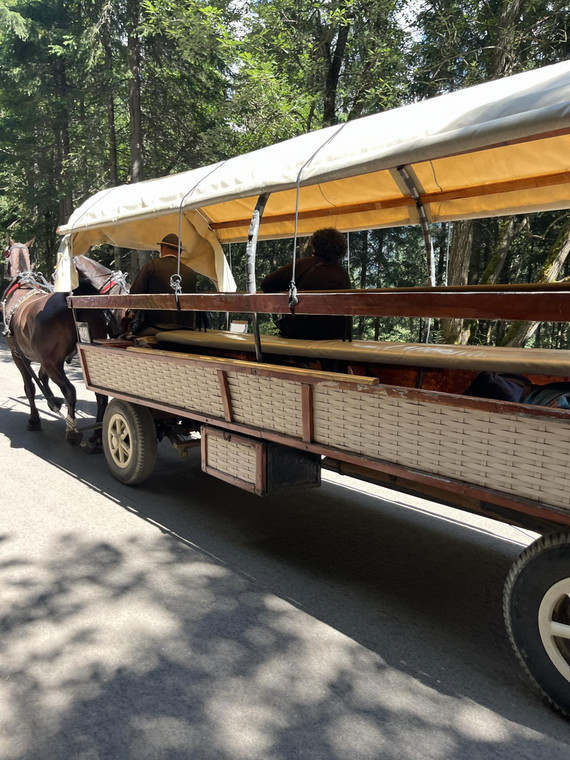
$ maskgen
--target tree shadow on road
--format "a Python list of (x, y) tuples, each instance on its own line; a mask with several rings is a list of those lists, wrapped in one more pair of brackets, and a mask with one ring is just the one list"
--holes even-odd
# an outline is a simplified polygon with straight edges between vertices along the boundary
[[(233, 760), (237, 757), (318, 759), (426, 757), (467, 758), (494, 757), (532, 757), (544, 756), (544, 740), (538, 733), (509, 731), (485, 706), (458, 695), (454, 724), (449, 725), (450, 689), (427, 683), (404, 666), (366, 648), (319, 621), (311, 609), (300, 611), (225, 564), (165, 535), (134, 538), (120, 547), (104, 541), (85, 541), (72, 534), (62, 534), (39, 561), (0, 565), (1, 588), (18, 594), (19, 603), (1, 615), (3, 655), (0, 671), (4, 703), (10, 706), (0, 719), (7, 757), (34, 760), (66, 758), (180, 758)], [(563, 758), (562, 748), (551, 747), (548, 757)]]

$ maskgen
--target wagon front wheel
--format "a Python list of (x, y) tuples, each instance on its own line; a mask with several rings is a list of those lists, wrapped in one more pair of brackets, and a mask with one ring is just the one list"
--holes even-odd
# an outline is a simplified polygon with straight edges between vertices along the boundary
[(505, 583), (504, 607), (505, 621), (510, 638), (517, 655), (532, 679), (550, 703), (565, 715), (570, 716), (570, 532), (544, 535), (528, 547), (515, 562)]
[(151, 475), (155, 466), (157, 447), (157, 437), (154, 422), (149, 410), (145, 407), (114, 399), (108, 405), (103, 418), (103, 447), (106, 460), (111, 473), (118, 481), (130, 485), (140, 484)]

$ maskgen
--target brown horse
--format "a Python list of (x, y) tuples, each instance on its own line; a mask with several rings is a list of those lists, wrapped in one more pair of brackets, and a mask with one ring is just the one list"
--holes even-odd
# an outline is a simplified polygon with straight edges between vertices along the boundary
[[(23, 271), (9, 284), (2, 304), (5, 328), (4, 332), (14, 360), (23, 377), (26, 395), (30, 404), (31, 413), (27, 425), (28, 430), (41, 430), (41, 423), (35, 400), (35, 383), (39, 387), (52, 411), (59, 411), (62, 401), (53, 395), (48, 381), (52, 380), (62, 392), (67, 407), (66, 438), (71, 445), (79, 445), (82, 435), (78, 430), (75, 415), (76, 391), (64, 373), (64, 363), (72, 357), (76, 350), (77, 334), (72, 312), (67, 305), (67, 293), (54, 293), (38, 281), (31, 272)], [(77, 257), (77, 268), (79, 276), (79, 287), (73, 291), (77, 295), (87, 295), (105, 292), (115, 294), (127, 291), (122, 274), (113, 272), (86, 257)], [(96, 310), (84, 310), (78, 312), (78, 319), (88, 323), (92, 338), (106, 338), (109, 329), (113, 335), (119, 333), (112, 320), (106, 323), (103, 312)], [(108, 398), (97, 393), (97, 422), (101, 422)], [(99, 430), (89, 440), (94, 445), (100, 437)], [(39, 363), (39, 370), (36, 375), (31, 362)]]

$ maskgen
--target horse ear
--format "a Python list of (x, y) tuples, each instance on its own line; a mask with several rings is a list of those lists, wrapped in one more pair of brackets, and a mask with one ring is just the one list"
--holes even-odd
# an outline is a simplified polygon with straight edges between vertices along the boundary
[(25, 243), (25, 247), (29, 250), (35, 241), (35, 237)]
[(15, 245), (15, 242), (7, 232), (7, 242), (9, 246), (11, 246)]

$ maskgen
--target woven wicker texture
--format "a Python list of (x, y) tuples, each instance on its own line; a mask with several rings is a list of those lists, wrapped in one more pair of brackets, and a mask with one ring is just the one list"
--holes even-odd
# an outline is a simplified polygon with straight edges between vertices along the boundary
[(231, 395), (234, 421), (273, 431), (284, 433), (296, 438), (302, 438), (302, 413), (301, 384), (269, 377), (259, 377), (232, 372), (228, 372), (228, 383)]
[(390, 397), (380, 387), (369, 393), (330, 388), (322, 384), (314, 388), (314, 435), (317, 442), (430, 473), (446, 476), (557, 506), (568, 508), (567, 452), (570, 448), (570, 424), (560, 420), (547, 420), (525, 415), (506, 415)]
[[(404, 388), (400, 397), (390, 396), (381, 386), (365, 391), (351, 390), (326, 383), (316, 383), (314, 387), (314, 442), (433, 474), (451, 478), (555, 506), (569, 509), (568, 482), (566, 476), (567, 454), (570, 447), (570, 424), (563, 420), (522, 414), (502, 414), (406, 398)], [(198, 367), (192, 362), (164, 362), (149, 356), (120, 351), (94, 351), (85, 353), (91, 384), (111, 391), (128, 392), (136, 396), (223, 419), (224, 413), (217, 368)], [(302, 439), (301, 383), (231, 371), (227, 375), (234, 422)], [(212, 466), (244, 480), (254, 478), (255, 464), (248, 470), (244, 463), (244, 445), (216, 441), (218, 464)], [(233, 449), (233, 459), (226, 464), (225, 459)], [(255, 457), (253, 450), (247, 450), (247, 457)]]
[(234, 440), (226, 440), (218, 436), (208, 436), (207, 443), (207, 466), (233, 476), (247, 482), (255, 484), (256, 480), (257, 456), (255, 448)]
[(150, 400), (172, 405), (176, 407), (208, 414), (221, 418), (224, 414), (217, 370), (199, 367), (188, 362), (173, 363), (154, 360), (147, 355), (142, 356), (123, 351), (95, 351), (85, 353), (90, 380), (92, 384), (112, 391), (125, 392)]

